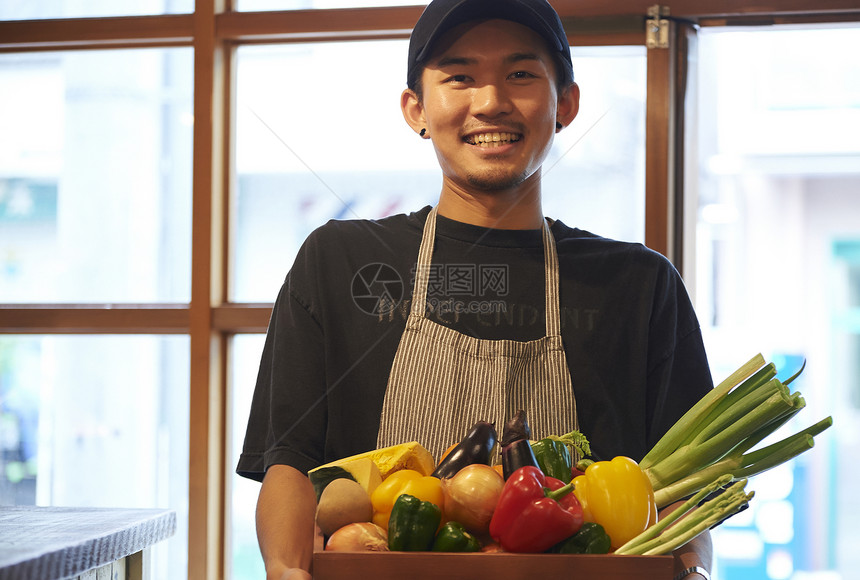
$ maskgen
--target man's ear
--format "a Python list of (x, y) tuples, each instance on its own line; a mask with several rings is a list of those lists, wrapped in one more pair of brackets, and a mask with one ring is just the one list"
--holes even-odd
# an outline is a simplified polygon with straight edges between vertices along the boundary
[(577, 115), (579, 110), (580, 92), (578, 85), (573, 82), (570, 86), (559, 94), (557, 113), (557, 119), (565, 128), (574, 120)]
[(403, 116), (407, 123), (416, 133), (421, 134), (421, 130), (427, 128), (423, 106), (420, 99), (415, 91), (406, 88), (401, 95), (401, 108)]

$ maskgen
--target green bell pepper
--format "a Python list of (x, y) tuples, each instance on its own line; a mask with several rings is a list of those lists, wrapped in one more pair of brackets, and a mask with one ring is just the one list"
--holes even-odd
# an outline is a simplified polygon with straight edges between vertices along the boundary
[(481, 544), (479, 540), (465, 529), (463, 525), (458, 522), (451, 521), (444, 524), (436, 536), (433, 544), (432, 551), (441, 552), (478, 552), (481, 548)]
[(423, 501), (416, 497), (408, 494), (401, 494), (394, 503), (389, 521), (388, 533), (389, 549), (393, 551), (429, 551), (432, 547), (437, 530), (441, 521), (441, 511), (438, 506), (428, 501)]
[(607, 554), (610, 550), (610, 538), (601, 525), (593, 522), (585, 522), (578, 532), (572, 536), (556, 545), (551, 551), (564, 554)]
[(561, 441), (549, 438), (545, 438), (531, 444), (532, 450), (542, 472), (546, 475), (560, 480), (566, 484), (570, 482), (572, 478), (572, 459), (566, 444)]

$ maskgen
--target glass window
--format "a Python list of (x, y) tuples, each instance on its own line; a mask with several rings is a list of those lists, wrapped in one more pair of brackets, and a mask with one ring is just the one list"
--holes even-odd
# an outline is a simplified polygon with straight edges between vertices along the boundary
[(181, 48), (15, 54), (0, 55), (0, 234), (0, 302), (187, 302), (190, 297), (190, 218), (192, 146), (192, 49)]
[(184, 336), (5, 336), (0, 338), (0, 505), (80, 506), (85, 507), (163, 508), (177, 511), (177, 534), (153, 547), (153, 578), (185, 578), (187, 563), (189, 431), (189, 379), (188, 338)]
[[(437, 201), (442, 178), (431, 143), (417, 137), (403, 120), (398, 101), (405, 84), (406, 40), (240, 47), (237, 58), (237, 186), (233, 203), (231, 298), (236, 301), (272, 302), (301, 243), (312, 230), (332, 218), (377, 218), (396, 213), (409, 212)], [(645, 48), (602, 47), (575, 49), (574, 66), (582, 92), (581, 111), (573, 125), (559, 134), (544, 168), (544, 210), (547, 215), (604, 236), (635, 241), (644, 239)]]
[(856, 301), (860, 260), (860, 97), (860, 63), (855, 55), (860, 39), (860, 27), (796, 28), (729, 30), (703, 29), (700, 34), (699, 193), (695, 298), (715, 379), (720, 380), (758, 351), (790, 375), (806, 359), (808, 367), (791, 388), (803, 394), (807, 407), (780, 432), (785, 436), (832, 414), (835, 426), (816, 438), (816, 447), (790, 463), (752, 479), (748, 487), (757, 493), (749, 509), (716, 529), (714, 537), (718, 576), (726, 580), (851, 577), (860, 564), (860, 534), (854, 524), (860, 515), (860, 501), (854, 491), (859, 473), (855, 462), (838, 459), (858, 456), (857, 344), (860, 328)]
[(84, 2), (73, 0), (41, 0), (37, 2), (26, 0), (4, 0), (0, 5), (0, 20), (19, 20), (94, 17), (127, 16), (191, 13), (194, 9), (194, 0), (124, 0), (120, 2), (113, 0), (88, 0)]
[(560, 219), (570, 226), (584, 229), (605, 237), (636, 242), (644, 242), (645, 220), (645, 147), (646, 53), (644, 47), (606, 47), (572, 47), (575, 79), (581, 90), (580, 111), (573, 124), (557, 135), (550, 156), (543, 166), (543, 208), (545, 215)]
[(230, 372), (231, 396), (231, 420), (232, 428), (229, 443), (227, 462), (228, 471), (231, 475), (231, 523), (229, 540), (232, 551), (229, 567), (233, 580), (253, 580), (265, 577), (265, 571), (257, 540), (255, 524), (255, 508), (261, 485), (255, 481), (236, 475), (235, 470), (242, 448), (264, 340), (264, 336), (259, 334), (251, 335), (235, 335), (231, 342)]

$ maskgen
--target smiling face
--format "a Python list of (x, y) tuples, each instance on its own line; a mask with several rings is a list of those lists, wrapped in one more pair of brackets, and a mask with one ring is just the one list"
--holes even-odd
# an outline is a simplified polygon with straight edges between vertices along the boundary
[(490, 20), (461, 25), (448, 32), (438, 43), (435, 51), (422, 72), (420, 97), (412, 91), (405, 90), (402, 101), (404, 116), (416, 132), (425, 127), (432, 141), (444, 176), (443, 197), (448, 189), (457, 193), (476, 196), (502, 192), (517, 195), (539, 195), (540, 168), (550, 149), (558, 121), (566, 126), (577, 113), (578, 91), (574, 85), (562, 91), (558, 91), (553, 60), (542, 38), (528, 27), (507, 20)]

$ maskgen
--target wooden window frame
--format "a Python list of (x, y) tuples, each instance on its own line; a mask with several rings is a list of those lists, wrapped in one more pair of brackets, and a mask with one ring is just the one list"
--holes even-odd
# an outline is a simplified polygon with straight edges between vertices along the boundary
[[(233, 183), (234, 54), (238, 44), (383, 39), (405, 39), (423, 6), (268, 12), (235, 12), (227, 0), (197, 0), (193, 14), (21, 21), (0, 21), (0, 52), (20, 52), (147, 47), (194, 47), (194, 118), (212, 123), (195, 122), (193, 137), (191, 300), (185, 304), (0, 304), (0, 334), (184, 334), (190, 336), (190, 428), (188, 579), (226, 578), (229, 574), (229, 476), (233, 466), (227, 465), (228, 397), (227, 365), (229, 340), (236, 333), (264, 333), (272, 305), (227, 302), (229, 225), (228, 196)], [(681, 269), (687, 244), (682, 234), (689, 223), (689, 208), (684, 208), (684, 142), (687, 137), (687, 87), (694, 75), (689, 66), (697, 26), (753, 25), (860, 21), (860, 11), (855, 0), (774, 0), (749, 6), (745, 0), (678, 0), (670, 5), (670, 47), (647, 49), (646, 177), (646, 244), (670, 257)], [(645, 16), (652, 4), (644, 1), (551, 0), (563, 19), (573, 45), (645, 45)]]

